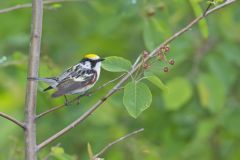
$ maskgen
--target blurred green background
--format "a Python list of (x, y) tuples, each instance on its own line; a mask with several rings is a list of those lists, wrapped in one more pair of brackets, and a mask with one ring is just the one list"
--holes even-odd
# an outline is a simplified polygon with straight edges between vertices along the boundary
[[(91, 144), (94, 153), (98, 152), (103, 146), (133, 130), (143, 127), (146, 131), (118, 144), (110, 149), (103, 157), (108, 160), (188, 160), (193, 159), (198, 160), (219, 160), (223, 159), (234, 160), (240, 159), (240, 24), (240, 4), (236, 3), (213, 14), (170, 44), (170, 51), (166, 57), (175, 59), (175, 65), (170, 67), (169, 73), (163, 73), (162, 67), (155, 67), (156, 72), (161, 79), (169, 88), (168, 94), (148, 82), (153, 95), (153, 102), (150, 108), (145, 111), (136, 119), (132, 118), (127, 112), (122, 103), (123, 92), (119, 92), (113, 96), (101, 107), (83, 123), (38, 153), (40, 160), (51, 152), (51, 159), (60, 159), (65, 156), (69, 159), (76, 159), (83, 160), (88, 159), (87, 142)], [(139, 54), (145, 49), (150, 51), (167, 38), (187, 24), (199, 14), (202, 8), (208, 7), (206, 1), (202, 0), (197, 3), (193, 0), (100, 0), (84, 0), (80, 2), (70, 2), (45, 5), (44, 14), (40, 73), (41, 77), (57, 75), (70, 66), (78, 62), (85, 53), (96, 53), (103, 57), (115, 55), (134, 61)], [(24, 119), (24, 103), (31, 18), (31, 8), (14, 11), (0, 15), (0, 111), (14, 116), (18, 119)], [(110, 85), (91, 97), (82, 98), (80, 105), (71, 105), (37, 120), (37, 143), (41, 142), (64, 127), (81, 115), (105, 93), (114, 85)], [(24, 156), (24, 148), (23, 131), (11, 123), (0, 117), (0, 160), (21, 160)], [(47, 84), (39, 83), (37, 111), (39, 113), (64, 102), (64, 98), (50, 99), (50, 93), (40, 92)], [(29, 2), (28, 0), (1, 0), (0, 9)], [(102, 71), (98, 86), (120, 74)], [(57, 157), (50, 148), (59, 144), (65, 151), (64, 156)], [(160, 64), (164, 66), (169, 64)]]

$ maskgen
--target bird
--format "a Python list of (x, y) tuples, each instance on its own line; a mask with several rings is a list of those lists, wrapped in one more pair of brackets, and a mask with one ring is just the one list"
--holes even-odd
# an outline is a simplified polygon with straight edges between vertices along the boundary
[(93, 87), (98, 80), (100, 75), (101, 69), (101, 63), (104, 59), (99, 57), (97, 54), (94, 54), (90, 53), (92, 54), (87, 54), (76, 64), (70, 67), (61, 74), (60, 75), (55, 77), (39, 78), (31, 78), (29, 79), (34, 79), (40, 81), (42, 81), (50, 85), (42, 91), (49, 91), (49, 90), (53, 89), (57, 90), (51, 95), (54, 98), (58, 97), (63, 96), (65, 97), (66, 103), (68, 103), (66, 95), (76, 94), (80, 94), (81, 95), (86, 93), (89, 89)]

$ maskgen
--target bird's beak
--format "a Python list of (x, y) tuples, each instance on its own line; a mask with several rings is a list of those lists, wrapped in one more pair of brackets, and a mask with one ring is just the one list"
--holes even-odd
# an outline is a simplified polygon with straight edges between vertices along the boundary
[(104, 58), (100, 58), (99, 61), (100, 62), (106, 60)]

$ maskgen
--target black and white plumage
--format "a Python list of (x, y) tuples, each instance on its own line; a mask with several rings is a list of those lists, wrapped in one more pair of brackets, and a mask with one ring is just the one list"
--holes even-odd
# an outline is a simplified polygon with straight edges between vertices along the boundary
[(57, 91), (52, 94), (52, 97), (57, 97), (69, 94), (74, 94), (78, 93), (79, 94), (83, 94), (88, 90), (94, 86), (100, 75), (101, 63), (104, 59), (102, 59), (98, 56), (94, 54), (88, 54), (77, 64), (67, 69), (67, 70), (57, 77), (43, 78), (37, 78), (37, 80), (43, 81), (49, 84), (50, 86), (43, 91), (47, 91), (51, 89), (56, 89)]

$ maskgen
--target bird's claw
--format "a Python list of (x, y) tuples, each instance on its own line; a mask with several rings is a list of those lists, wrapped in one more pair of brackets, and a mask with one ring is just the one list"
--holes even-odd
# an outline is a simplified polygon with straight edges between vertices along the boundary
[(80, 98), (82, 97), (78, 96), (77, 99), (77, 103), (75, 104), (79, 105), (80, 103)]
[(70, 104), (66, 96), (67, 95), (64, 95), (65, 101), (64, 105), (67, 106)]

